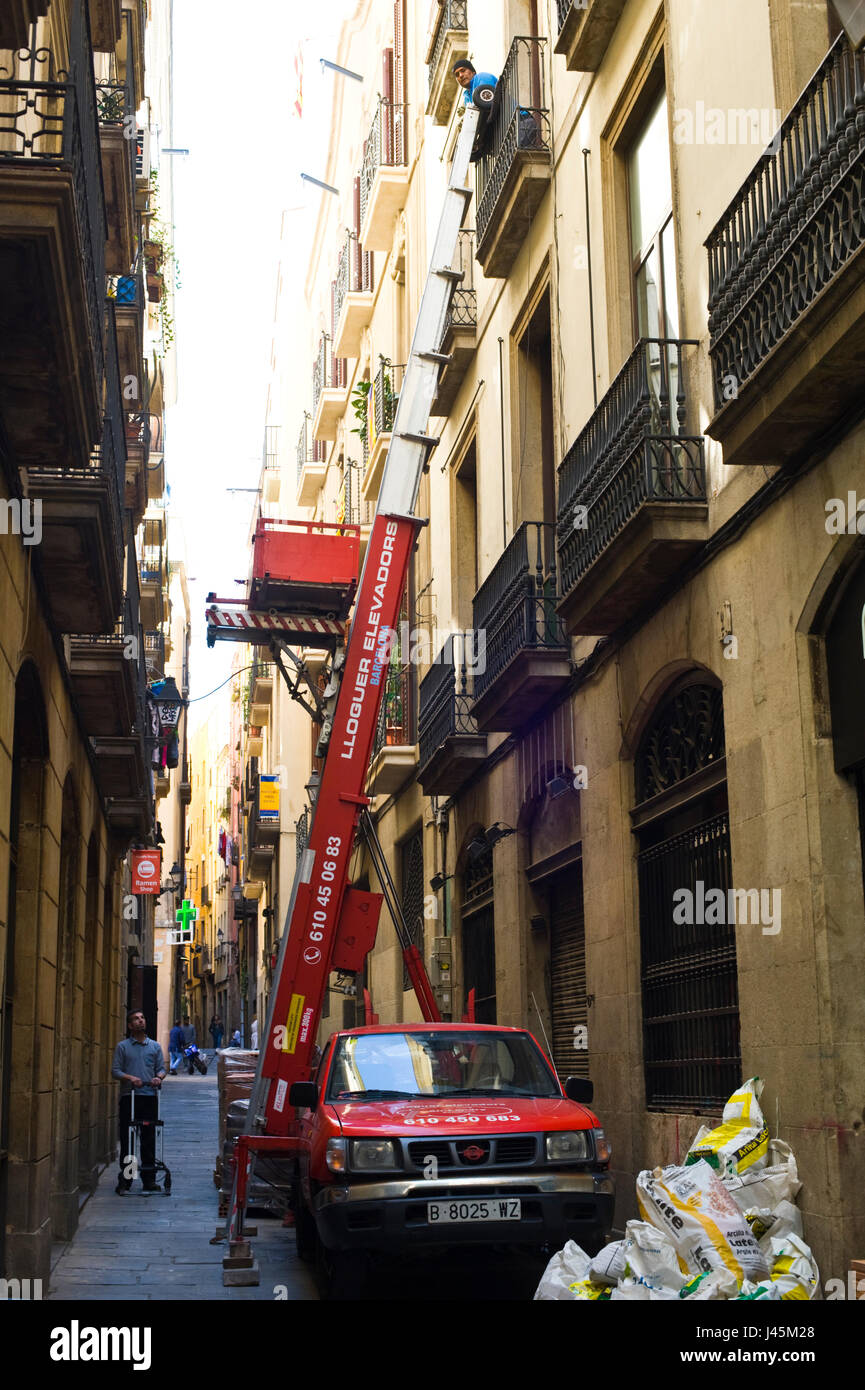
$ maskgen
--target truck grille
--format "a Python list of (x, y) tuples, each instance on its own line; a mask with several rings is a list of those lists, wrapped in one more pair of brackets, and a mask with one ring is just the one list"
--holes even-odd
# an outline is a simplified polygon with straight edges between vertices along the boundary
[(406, 1144), (408, 1161), (406, 1166), (422, 1169), (431, 1157), (440, 1168), (464, 1170), (468, 1167), (486, 1171), (491, 1168), (530, 1165), (537, 1161), (538, 1141), (536, 1135), (502, 1136), (478, 1136), (470, 1135), (447, 1139), (411, 1140)]

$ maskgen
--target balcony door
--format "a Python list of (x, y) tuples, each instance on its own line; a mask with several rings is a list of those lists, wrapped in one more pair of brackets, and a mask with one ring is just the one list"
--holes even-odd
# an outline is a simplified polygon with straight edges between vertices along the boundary
[[(680, 336), (672, 192), (672, 179), (666, 91), (662, 90), (638, 129), (627, 157), (627, 181), (629, 213), (634, 339), (676, 339)], [(677, 358), (672, 351), (653, 345), (648, 348), (653, 406), (659, 417), (654, 433), (667, 433), (666, 423), (662, 423), (658, 402), (675, 398), (677, 387)]]

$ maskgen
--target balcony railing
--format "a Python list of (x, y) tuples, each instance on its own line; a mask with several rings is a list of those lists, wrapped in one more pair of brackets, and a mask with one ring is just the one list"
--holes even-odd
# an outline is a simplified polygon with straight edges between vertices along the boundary
[(392, 662), (388, 668), (384, 698), (379, 716), (373, 748), (373, 756), (377, 756), (383, 748), (410, 746), (414, 744), (413, 679), (414, 666), (409, 665), (398, 665)]
[(297, 446), (297, 480), (300, 485), (303, 469), (309, 464), (319, 464), (325, 462), (325, 445), (319, 441), (310, 439), (310, 415), (305, 411)]
[(429, 60), (429, 86), (432, 91), (445, 45), (448, 31), (468, 31), (468, 0), (444, 0), (441, 6), (433, 47)]
[(857, 254), (865, 241), (865, 221), (861, 216), (863, 154), (865, 150), (865, 52), (854, 53), (844, 35), (840, 36), (781, 126), (779, 132), (708, 237), (710, 353), (717, 410), (731, 399), (730, 382), (735, 383), (738, 394), (780, 341)]
[(306, 808), (295, 823), (296, 849), (296, 862), (299, 862), (304, 852), (308, 840), (309, 830), (309, 812)]
[(535, 37), (520, 37), (514, 39), (498, 84), (496, 112), (487, 131), (485, 152), (476, 166), (476, 226), (478, 243), (483, 241), (509, 174), (519, 151), (550, 151), (551, 130), (545, 95), (544, 60), (545, 39)]
[(556, 0), (557, 8), (558, 26), (560, 30), (566, 21), (570, 12), (573, 7), (573, 0)]
[(538, 649), (568, 649), (568, 640), (562, 622), (556, 612), (559, 591), (556, 579), (552, 527), (549, 523), (525, 522), (514, 535), (495, 567), (476, 593), (473, 603), (473, 623), (476, 633), (485, 635), (486, 649), (485, 670), (476, 672), (474, 684), (475, 700), (481, 698), (520, 651)]
[(373, 289), (373, 260), (372, 253), (364, 251), (356, 235), (348, 230), (339, 257), (334, 290), (334, 323), (338, 321), (346, 296), (350, 293), (371, 293)]
[(688, 340), (641, 339), (587, 424), (563, 460), (559, 470), (558, 553), (563, 593), (568, 593), (638, 510), (647, 502), (686, 503), (706, 501), (703, 437), (684, 434), (687, 406), (682, 366), (683, 347), (698, 345)]
[(316, 413), (322, 391), (326, 389), (345, 390), (347, 383), (347, 364), (345, 359), (333, 357), (330, 334), (322, 333), (317, 354), (313, 369), (313, 416)]
[(474, 282), (475, 250), (475, 233), (473, 229), (464, 228), (459, 232), (457, 250), (453, 265), (454, 269), (460, 271), (463, 277), (455, 287), (445, 326), (445, 336), (451, 327), (477, 327), (477, 295)]
[(69, 27), (70, 70), (55, 69), (53, 56), (48, 48), (17, 50), (0, 70), (0, 164), (20, 164), (71, 171), (96, 379), (100, 383), (105, 369), (103, 313), (107, 227), (102, 177), (97, 101), (86, 13), (81, 0), (72, 0)]
[(165, 639), (162, 632), (145, 632), (144, 637), (144, 647), (145, 659), (149, 680), (164, 675), (165, 659)]
[(367, 405), (368, 417), (367, 440), (370, 453), (381, 435), (392, 431), (404, 373), (404, 365), (395, 364), (380, 356), (380, 365), (371, 385)]
[(460, 634), (451, 634), (419, 687), (419, 714), (418, 721), (419, 769), (423, 770), (448, 737), (462, 734), (474, 736), (478, 734), (477, 724), (471, 712), (474, 700), (473, 673), (465, 660), (465, 641)]
[[(108, 80), (96, 83), (96, 103), (99, 122), (102, 127), (114, 128), (122, 134), (126, 146), (130, 179), (130, 196), (134, 196), (136, 167), (136, 141), (126, 137), (128, 132), (135, 128), (135, 103), (133, 95), (133, 63), (127, 59), (125, 81), (119, 81), (116, 56), (113, 52), (110, 56), (110, 75)], [(132, 48), (131, 33), (128, 38), (128, 49)]]
[(363, 224), (375, 177), (380, 168), (400, 168), (407, 164), (407, 109), (404, 103), (395, 103), (379, 97), (378, 104), (365, 145), (360, 176), (360, 219)]
[(262, 456), (262, 463), (265, 471), (279, 471), (279, 452), (280, 426), (269, 425), (265, 427)]

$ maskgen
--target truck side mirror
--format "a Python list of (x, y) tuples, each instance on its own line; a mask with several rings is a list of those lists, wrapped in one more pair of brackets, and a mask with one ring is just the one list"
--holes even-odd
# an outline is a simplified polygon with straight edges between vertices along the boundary
[(593, 1084), (590, 1080), (573, 1076), (569, 1076), (566, 1080), (564, 1086), (566, 1097), (575, 1102), (588, 1105), (592, 1103), (594, 1091)]
[(289, 1093), (289, 1104), (294, 1107), (316, 1110), (318, 1102), (318, 1088), (315, 1082), (309, 1081), (301, 1081), (292, 1083)]

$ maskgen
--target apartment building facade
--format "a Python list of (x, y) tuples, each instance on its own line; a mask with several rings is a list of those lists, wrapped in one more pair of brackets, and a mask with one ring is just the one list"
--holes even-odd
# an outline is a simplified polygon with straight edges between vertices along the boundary
[[(865, 1236), (861, 1132), (865, 790), (861, 714), (865, 683), (861, 395), (863, 65), (830, 2), (704, 5), (699, 0), (433, 4), (429, 22), (418, 6), (363, 0), (344, 32), (338, 62), (365, 77), (361, 93), (336, 92), (326, 182), (306, 285), (312, 386), (299, 397), (296, 372), (284, 378), (281, 411), (299, 427), (295, 497), (282, 473), (281, 512), (358, 529), (364, 548), (462, 101), (451, 71), (460, 56), (500, 78), (455, 269), (462, 271), (441, 349), (449, 354), (432, 412), (437, 445), (421, 489), (419, 538), (367, 791), (406, 918), (449, 1016), (525, 1026), (547, 1037), (558, 1072), (591, 1075), (620, 1176), (618, 1225), (632, 1215), (635, 1172), (682, 1158), (699, 1123), (713, 1121), (743, 1076), (762, 1075), (770, 1129), (791, 1144), (799, 1162), (806, 1230), (826, 1276), (842, 1273)], [(331, 991), (322, 1031), (377, 1014), (384, 1020), (419, 1017), (387, 919), (363, 978)], [(296, 796), (313, 766), (293, 745), (285, 764)], [(379, 886), (360, 853), (353, 881)]]
[(149, 19), (167, 36), (165, 0), (38, 0), (3, 8), (0, 25), (0, 293), (3, 320), (0, 377), (3, 533), (0, 539), (0, 600), (2, 604), (0, 888), (0, 1269), (12, 1278), (48, 1277), (51, 1240), (72, 1236), (81, 1200), (116, 1149), (116, 1087), (110, 1076), (113, 1047), (125, 1031), (125, 1011), (153, 1000), (153, 896), (132, 893), (128, 850), (159, 844), (153, 777), (158, 741), (151, 737), (149, 692), (163, 661), (165, 579), (149, 561), (146, 514), (164, 492), (163, 409), (170, 363), (160, 317), (150, 312), (171, 276), (144, 157), (145, 45)]

